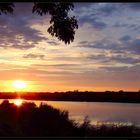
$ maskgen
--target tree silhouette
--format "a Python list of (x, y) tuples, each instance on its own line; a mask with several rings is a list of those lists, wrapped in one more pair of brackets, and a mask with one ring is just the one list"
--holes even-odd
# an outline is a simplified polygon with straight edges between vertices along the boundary
[(14, 5), (13, 3), (0, 3), (0, 16), (3, 12), (5, 14), (9, 13), (13, 13), (13, 9)]
[[(35, 2), (32, 9), (32, 13), (37, 14), (41, 16), (46, 15), (44, 14), (49, 14), (51, 17), (50, 24), (51, 24), (47, 31), (48, 31), (48, 33), (57, 38), (61, 41), (62, 41), (66, 44), (69, 44), (74, 41), (75, 30), (78, 29), (78, 24), (76, 19), (75, 16), (71, 17), (68, 15), (69, 11), (74, 9), (74, 7), (73, 3), (65, 3), (59, 2), (53, 3), (41, 3)], [(13, 3), (0, 3), (0, 16), (3, 12), (5, 14), (9, 13), (13, 13), (13, 9), (14, 5)]]

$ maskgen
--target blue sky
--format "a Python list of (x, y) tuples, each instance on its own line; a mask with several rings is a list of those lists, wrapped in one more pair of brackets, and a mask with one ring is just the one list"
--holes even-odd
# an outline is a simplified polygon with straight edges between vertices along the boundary
[(11, 15), (0, 15), (0, 51), (1, 49), (0, 62), (1, 66), (0, 71), (1, 80), (3, 84), (0, 87), (4, 91), (11, 90), (7, 83), (16, 79), (22, 79), (29, 82), (29, 88), (25, 90), (42, 91), (57, 91), (76, 90), (74, 89), (83, 90), (103, 91), (108, 90), (125, 90), (138, 91), (140, 83), (140, 33), (140, 3), (75, 3), (75, 9), (69, 13), (71, 16), (75, 15), (78, 21), (79, 27), (76, 31), (75, 39), (70, 45), (66, 45), (62, 42), (48, 34), (47, 30), (49, 26), (50, 17), (47, 15), (41, 17), (35, 14), (31, 14), (31, 10), (33, 5), (32, 3), (15, 3), (15, 12)]

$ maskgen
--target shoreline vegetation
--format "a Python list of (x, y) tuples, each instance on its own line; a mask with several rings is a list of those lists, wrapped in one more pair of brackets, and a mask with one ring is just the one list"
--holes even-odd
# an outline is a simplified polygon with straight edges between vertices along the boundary
[(9, 103), (9, 101), (8, 100), (4, 100), (0, 105), (0, 137), (136, 137), (140, 136), (140, 128), (136, 126), (132, 125), (128, 126), (119, 126), (114, 124), (110, 126), (104, 125), (105, 124), (99, 125), (91, 125), (90, 122), (86, 116), (82, 124), (78, 124), (73, 120), (69, 119), (69, 114), (67, 111), (63, 110), (57, 109), (47, 104), (41, 104), (38, 108), (34, 103), (30, 102), (25, 102), (19, 106), (17, 106), (13, 103)]
[(140, 91), (136, 92), (130, 92), (120, 91), (116, 92), (112, 91), (99, 92), (87, 91), (81, 92), (83, 91), (74, 90), (76, 91), (58, 92), (0, 92), (0, 99), (12, 99), (21, 98), (27, 100), (39, 100), (56, 101), (66, 101), (87, 102), (107, 102), (124, 103), (140, 103)]

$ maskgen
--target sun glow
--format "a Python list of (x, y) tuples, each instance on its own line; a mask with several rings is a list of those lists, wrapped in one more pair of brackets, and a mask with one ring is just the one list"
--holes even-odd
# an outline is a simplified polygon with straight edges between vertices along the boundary
[(20, 99), (16, 99), (14, 103), (15, 105), (20, 106), (21, 105), (23, 101)]
[(13, 87), (17, 88), (18, 89), (23, 89), (27, 87), (27, 85), (25, 81), (19, 80), (14, 80), (12, 83)]

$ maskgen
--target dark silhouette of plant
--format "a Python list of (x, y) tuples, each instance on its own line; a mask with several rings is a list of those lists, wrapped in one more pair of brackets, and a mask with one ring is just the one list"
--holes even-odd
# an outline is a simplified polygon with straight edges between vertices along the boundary
[(73, 136), (75, 135), (75, 132), (76, 126), (74, 122), (68, 118), (68, 112), (65, 111), (61, 111), (52, 107), (48, 105), (44, 105), (42, 104), (38, 107), (33, 103), (24, 103), (20, 106), (16, 106), (15, 104), (11, 103), (10, 104), (7, 100), (0, 104), (0, 136)]
[[(69, 44), (74, 41), (75, 30), (78, 29), (78, 25), (75, 16), (71, 17), (68, 15), (69, 11), (74, 9), (74, 5), (71, 3), (64, 3), (60, 2), (50, 3), (41, 3), (35, 2), (32, 11), (32, 13), (37, 14), (41, 16), (46, 15), (44, 14), (49, 14), (51, 17), (50, 24), (52, 25), (47, 29), (48, 33), (57, 38), (61, 41), (62, 41), (66, 44)], [(4, 13), (5, 14), (9, 13), (13, 13), (13, 9), (14, 5), (13, 3), (0, 3), (0, 14)]]
[(13, 13), (13, 9), (14, 5), (13, 3), (0, 3), (0, 16), (3, 12), (5, 14), (9, 13)]

